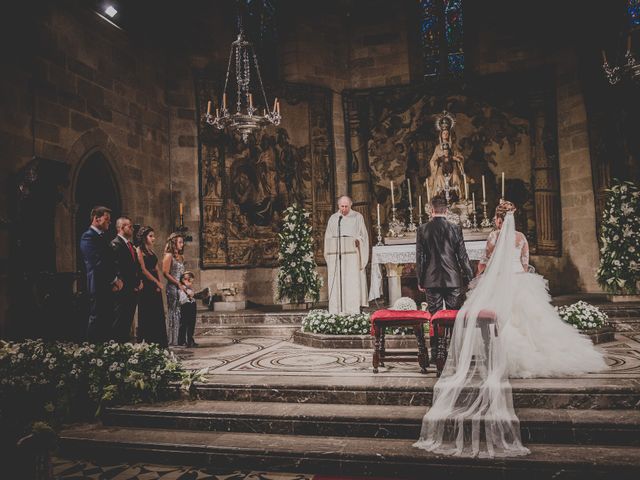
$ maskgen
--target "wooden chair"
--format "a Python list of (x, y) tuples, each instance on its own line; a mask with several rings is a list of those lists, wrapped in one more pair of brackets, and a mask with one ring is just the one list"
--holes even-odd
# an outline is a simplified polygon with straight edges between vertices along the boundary
[(385, 331), (387, 327), (408, 327), (412, 328), (416, 336), (418, 348), (417, 360), (423, 374), (426, 373), (426, 369), (429, 365), (427, 349), (424, 337), (424, 332), (423, 325), (429, 322), (430, 318), (429, 312), (418, 310), (378, 310), (371, 315), (371, 335), (375, 336), (375, 344), (373, 358), (373, 372), (378, 374), (378, 366), (385, 366), (385, 361), (413, 361), (417, 358), (403, 352), (388, 352), (385, 347)]

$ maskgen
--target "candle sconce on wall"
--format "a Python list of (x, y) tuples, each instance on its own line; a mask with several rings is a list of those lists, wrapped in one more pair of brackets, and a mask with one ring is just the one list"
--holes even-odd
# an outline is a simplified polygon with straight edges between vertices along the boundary
[(185, 242), (189, 242), (193, 241), (193, 237), (187, 233), (189, 229), (184, 224), (184, 218), (183, 205), (182, 201), (179, 205), (179, 224), (175, 228), (175, 232), (180, 233), (183, 238)]

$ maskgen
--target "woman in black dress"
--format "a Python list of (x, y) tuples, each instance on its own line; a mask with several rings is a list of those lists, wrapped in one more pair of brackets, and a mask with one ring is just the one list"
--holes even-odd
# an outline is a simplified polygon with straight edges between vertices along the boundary
[(138, 341), (144, 341), (148, 343), (156, 343), (165, 349), (168, 345), (162, 291), (163, 286), (159, 279), (158, 258), (152, 249), (155, 241), (155, 234), (153, 228), (146, 226), (139, 231), (137, 254), (143, 276), (143, 288), (139, 297), (138, 322)]

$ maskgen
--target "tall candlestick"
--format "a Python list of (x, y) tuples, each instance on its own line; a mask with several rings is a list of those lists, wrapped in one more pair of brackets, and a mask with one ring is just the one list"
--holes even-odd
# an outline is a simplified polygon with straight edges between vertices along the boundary
[(411, 208), (412, 206), (412, 200), (411, 187), (410, 180), (408, 177), (407, 179), (408, 192), (409, 200), (409, 204)]
[(249, 107), (252, 108), (253, 108), (253, 104), (252, 95), (253, 94), (249, 93)]
[(505, 174), (506, 173), (502, 172), (501, 191), (501, 198), (504, 199), (505, 197)]
[(227, 109), (226, 108), (226, 93), (224, 93), (223, 96), (223, 110)]
[(422, 204), (421, 195), (418, 196), (419, 202), (419, 218), (423, 217), (422, 216)]
[(212, 103), (209, 99), (207, 106), (207, 114), (210, 115), (211, 109), (211, 103)]
[(276, 109), (276, 108), (278, 101), (277, 97), (275, 97), (274, 101), (273, 110), (275, 113)]
[(425, 181), (426, 191), (427, 199), (427, 203), (429, 203), (431, 199), (429, 187), (428, 181)]
[(472, 208), (475, 213), (476, 208), (475, 197), (475, 193), (472, 193)]
[(182, 215), (183, 215), (183, 204), (181, 201), (179, 204), (179, 214)]
[(380, 221), (380, 205), (378, 202), (377, 207), (377, 224), (380, 229), (381, 224)]
[(482, 175), (482, 185), (483, 201), (486, 201), (486, 194), (485, 181), (485, 177), (486, 176)]
[(394, 188), (393, 181), (390, 182), (391, 188), (391, 193), (392, 207), (395, 207), (394, 192)]

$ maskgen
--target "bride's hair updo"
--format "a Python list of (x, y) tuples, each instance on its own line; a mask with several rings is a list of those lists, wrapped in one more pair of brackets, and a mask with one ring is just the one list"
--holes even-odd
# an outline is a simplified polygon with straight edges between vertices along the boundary
[(504, 200), (500, 202), (500, 203), (496, 208), (495, 216), (500, 219), (504, 220), (504, 218), (508, 212), (515, 212), (516, 208), (514, 204), (513, 203), (509, 201)]

